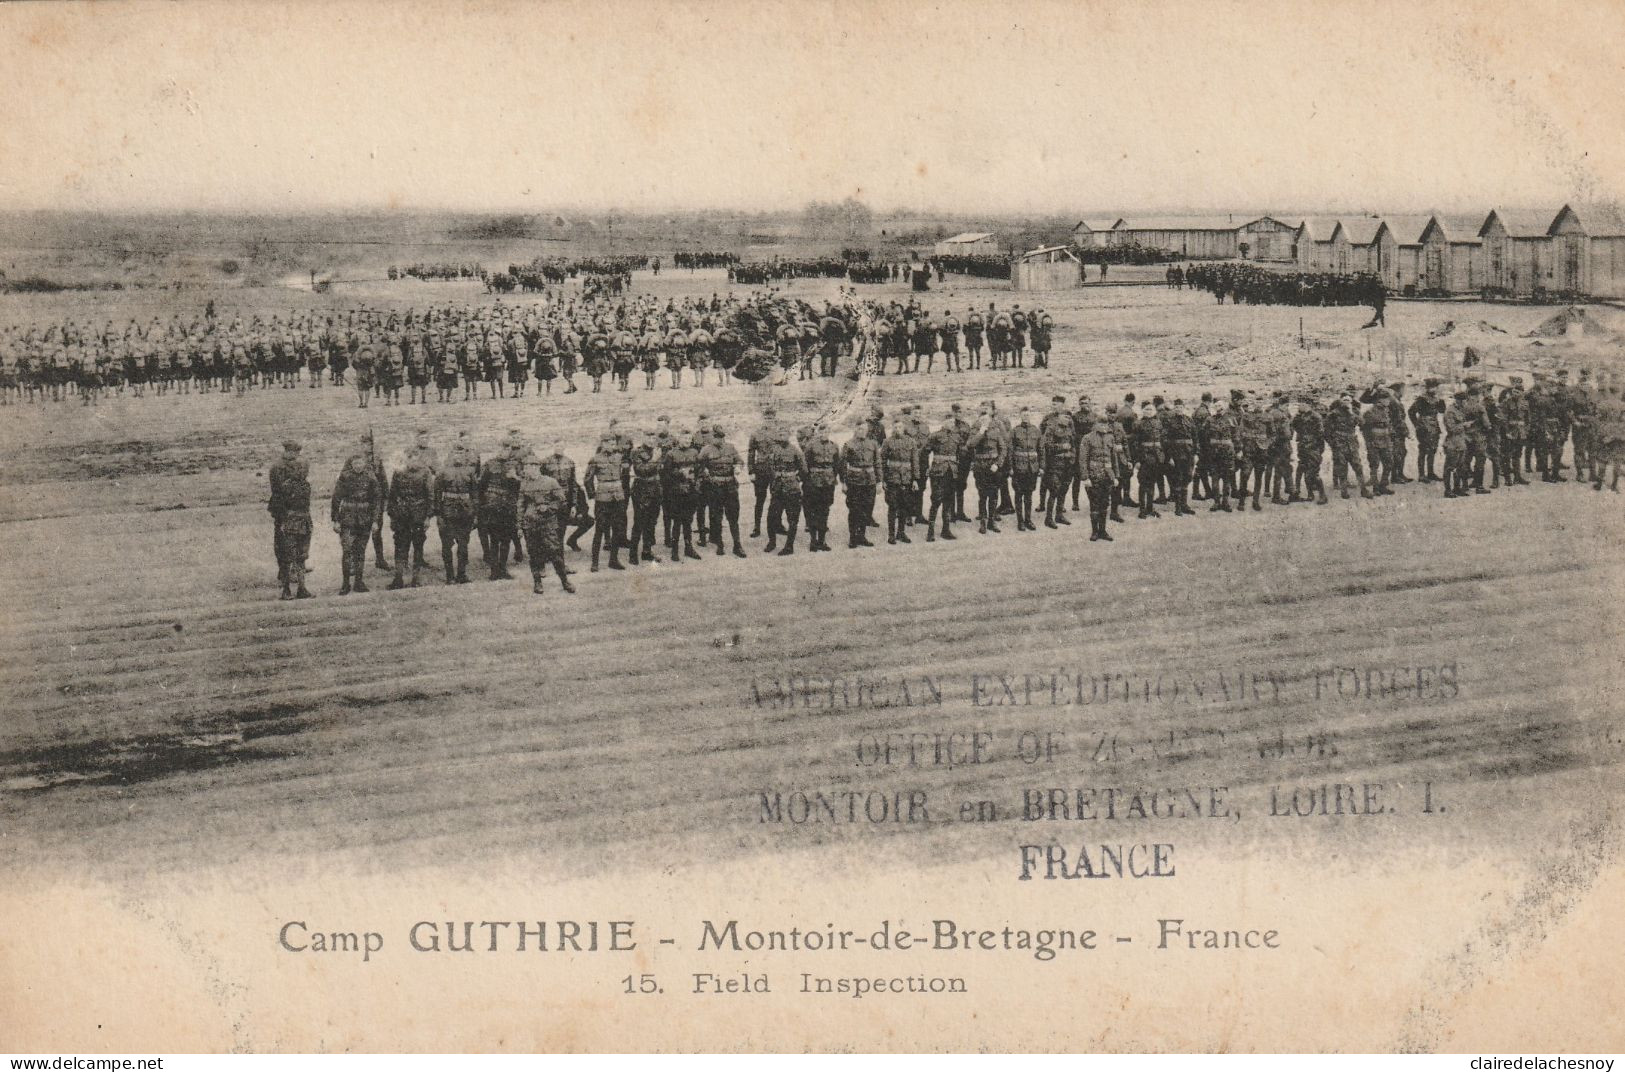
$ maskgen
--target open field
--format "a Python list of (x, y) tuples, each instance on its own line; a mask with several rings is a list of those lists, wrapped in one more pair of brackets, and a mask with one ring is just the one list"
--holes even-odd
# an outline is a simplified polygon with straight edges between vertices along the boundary
[[(7, 408), (0, 415), (0, 520), (10, 551), (0, 563), (5, 713), (0, 729), (0, 859), (74, 866), (175, 869), (251, 855), (346, 857), (365, 869), (380, 859), (539, 853), (565, 871), (613, 866), (600, 853), (652, 846), (681, 859), (734, 857), (878, 836), (904, 854), (1007, 857), (1020, 829), (1010, 821), (952, 833), (940, 826), (761, 823), (758, 791), (871, 787), (1017, 805), (1033, 771), (1012, 758), (956, 770), (859, 770), (851, 752), (860, 734), (976, 726), (1122, 738), (1117, 753), (1070, 753), (1043, 784), (1227, 784), (1250, 803), (1277, 780), (1447, 785), (1460, 815), (1426, 836), (1444, 854), (1500, 838), (1535, 839), (1620, 792), (1621, 497), (1562, 484), (1446, 503), (1432, 486), (1410, 485), (1386, 500), (1116, 525), (1114, 545), (1090, 545), (1085, 521), (1070, 528), (865, 551), (726, 559), (589, 576), (578, 555), (580, 595), (533, 596), (523, 581), (426, 588), (337, 599), (338, 540), (319, 522), (312, 549), (314, 602), (278, 603), (263, 483), (283, 437), (303, 440), (319, 510), (358, 433), (370, 424), (388, 454), (426, 427), (438, 449), (463, 429), (488, 447), (509, 427), (566, 442), (580, 461), (606, 421), (725, 415), (741, 444), (770, 392), (759, 387), (643, 391), (358, 411), (347, 388)], [(1419, 377), (1460, 360), (1449, 339), (1427, 339), (1445, 319), (1508, 329), (1489, 361), (1492, 377), (1536, 363), (1609, 360), (1609, 350), (1521, 340), (1551, 309), (1407, 302), (1390, 307), (1388, 330), (1360, 333), (1366, 310), (1215, 307), (1204, 295), (1142, 287), (1030, 296), (953, 280), (929, 302), (958, 311), (993, 300), (1046, 306), (1058, 320), (1052, 370), (876, 379), (869, 396), (886, 407), (917, 401), (934, 421), (949, 401), (997, 397), (1003, 409), (1087, 390), (1098, 400), (1158, 390), (1193, 399), (1203, 389)], [(894, 681), (979, 672), (1208, 680), (1242, 671), (1277, 674), (1283, 694), (1090, 706), (786, 709), (754, 702), (761, 688), (788, 675)], [(213, 296), (223, 313), (485, 300), (464, 284), (342, 286), (323, 296), (293, 287), (187, 292), (188, 309)], [(1454, 665), (1458, 697), (1314, 698), (1317, 671)], [(0, 298), (6, 321), (168, 316), (165, 295), (133, 293)], [(675, 295), (724, 288), (720, 272), (638, 277), (637, 288)], [(794, 415), (828, 405), (829, 385), (793, 385), (770, 394)], [(1276, 735), (1333, 740), (1331, 751), (1282, 759), (1259, 754)], [(1538, 794), (1564, 801), (1529, 823), (1500, 824), (1497, 808)], [(1251, 824), (1198, 836), (1257, 846), (1273, 834)], [(1421, 830), (1412, 799), (1383, 829)], [(823, 297), (833, 285), (803, 281), (792, 292)], [(1625, 316), (1603, 308), (1592, 315), (1618, 331)], [(861, 289), (904, 299), (901, 286)]]

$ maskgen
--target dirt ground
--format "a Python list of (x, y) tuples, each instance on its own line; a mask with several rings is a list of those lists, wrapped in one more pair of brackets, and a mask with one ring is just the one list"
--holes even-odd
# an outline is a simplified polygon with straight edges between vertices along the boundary
[[(1247, 822), (1204, 836), (1231, 846), (1270, 843), (1266, 785), (1378, 781), (1407, 787), (1405, 809), (1382, 829), (1419, 833), (1437, 852), (1469, 855), (1487, 841), (1536, 840), (1619, 793), (1622, 497), (1566, 484), (1445, 502), (1433, 485), (1409, 485), (1389, 499), (1115, 525), (1113, 545), (1090, 544), (1084, 519), (1065, 529), (848, 553), (838, 504), (832, 554), (719, 559), (592, 575), (575, 555), (580, 594), (533, 596), (524, 580), (443, 587), (437, 565), (423, 589), (338, 598), (338, 540), (319, 523), (310, 558), (316, 601), (278, 602), (264, 482), (285, 437), (303, 441), (319, 511), (359, 433), (370, 427), (388, 454), (425, 428), (440, 450), (462, 429), (489, 447), (511, 426), (540, 442), (562, 439), (581, 462), (608, 418), (724, 416), (741, 446), (769, 397), (796, 416), (831, 405), (830, 384), (644, 391), (359, 411), (347, 388), (13, 407), (0, 411), (4, 709), (0, 730), (0, 860), (80, 867), (176, 870), (248, 856), (345, 858), (366, 870), (382, 859), (536, 853), (569, 870), (605, 867), (589, 848), (654, 846), (675, 859), (731, 858), (873, 838), (918, 858), (1006, 856), (1021, 833), (1013, 814), (1034, 772), (1007, 748), (984, 765), (865, 769), (853, 756), (866, 734), (986, 727), (1007, 743), (1026, 730), (1065, 733), (1069, 745), (1043, 784), (1228, 785), (1247, 805)], [(1387, 328), (1361, 332), (1367, 309), (1218, 308), (1205, 295), (1134, 286), (1032, 296), (953, 279), (928, 301), (959, 313), (992, 300), (1047, 308), (1058, 321), (1051, 370), (880, 378), (868, 396), (886, 408), (919, 402), (934, 423), (950, 401), (1045, 406), (1051, 394), (1198, 396), (1202, 390), (1401, 379), (1460, 370), (1460, 339), (1471, 335), (1493, 379), (1528, 368), (1618, 363), (1618, 344), (1523, 338), (1555, 310), (1470, 303), (1393, 303)], [(323, 296), (299, 288), (0, 297), (5, 320), (144, 318), (215, 299), (222, 313), (487, 300), (465, 284), (342, 285)], [(856, 788), (999, 801), (1001, 821), (976, 826), (762, 822), (760, 792)], [(1062, 673), (1164, 683), (1166, 692), (1112, 705), (980, 707), (966, 699), (969, 676)], [(796, 674), (818, 681), (947, 679), (943, 706), (776, 706), (759, 698)], [(720, 272), (668, 272), (635, 285), (661, 295), (726, 289)], [(1451, 668), (1455, 694), (1383, 692), (1418, 667)], [(1449, 823), (1419, 819), (1415, 788), (1427, 779), (1452, 799)], [(1244, 673), (1267, 675), (1264, 691), (1214, 701), (1211, 689)], [(1378, 673), (1376, 690), (1337, 696), (1338, 670)], [(1531, 822), (1505, 823), (1506, 808), (1558, 800)], [(1447, 321), (1506, 329), (1429, 337)], [(1611, 331), (1625, 330), (1625, 312), (1591, 310)], [(791, 292), (821, 299), (834, 285), (802, 281)]]

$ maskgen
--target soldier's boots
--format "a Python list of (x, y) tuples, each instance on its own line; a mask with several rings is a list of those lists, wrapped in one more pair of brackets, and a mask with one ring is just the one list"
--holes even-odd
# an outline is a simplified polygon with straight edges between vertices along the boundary
[(541, 573), (539, 569), (532, 570), (533, 576), (533, 594), (543, 594), (542, 582), (541, 577)]
[(619, 547), (612, 546), (610, 552), (608, 569), (620, 571), (626, 568), (620, 560)]
[(740, 543), (736, 540), (733, 544), (732, 551), (732, 556), (743, 559), (747, 557), (746, 553)]
[(942, 523), (941, 537), (945, 540), (954, 540), (957, 538), (952, 532), (949, 525), (949, 518), (945, 513)]
[(421, 574), (422, 564), (414, 562), (410, 587), (416, 588), (421, 586)]
[[(685, 557), (696, 560), (700, 560), (701, 556), (696, 552), (691, 542), (685, 543), (684, 552)], [(793, 540), (793, 531), (791, 537)]]
[(280, 600), (290, 600), (294, 598), (290, 585), (285, 581), (281, 587)]
[(387, 587), (388, 590), (400, 590), (406, 586), (403, 577), (403, 566), (398, 562), (394, 571), (393, 579)]
[(573, 594), (577, 591), (568, 579), (569, 573), (561, 559), (554, 559), (554, 568), (561, 582), (561, 586), (563, 591), (568, 594)]
[(794, 546), (796, 538), (796, 530), (793, 525), (786, 534), (784, 546), (777, 552), (780, 557), (791, 555), (794, 553)]
[(447, 551), (443, 553), (443, 568), (444, 584), (449, 585), (457, 583), (457, 575), (454, 569), (452, 552)]
[(354, 579), (352, 589), (355, 593), (362, 594), (369, 592), (369, 589), (362, 577), (358, 576)]
[(1328, 505), (1329, 501), (1326, 495), (1324, 484), (1317, 484), (1318, 498), (1315, 500), (1317, 505)]

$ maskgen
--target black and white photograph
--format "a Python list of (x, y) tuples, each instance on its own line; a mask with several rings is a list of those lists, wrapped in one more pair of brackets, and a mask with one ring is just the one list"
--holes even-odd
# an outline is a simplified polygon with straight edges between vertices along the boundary
[(1619, 931), (1625, 924), (1625, 692), (1625, 9), (1616, 4), (820, 0), (158, 3), (6, 3), (0, 14), (0, 837), (0, 1050), (17, 1055), (568, 1053), (1608, 1054), (1625, 1048)]

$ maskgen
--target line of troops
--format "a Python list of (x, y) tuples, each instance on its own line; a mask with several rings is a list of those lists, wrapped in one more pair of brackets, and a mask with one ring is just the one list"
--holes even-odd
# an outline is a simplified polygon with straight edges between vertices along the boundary
[[(609, 570), (660, 562), (657, 538), (671, 564), (703, 558), (696, 545), (745, 558), (740, 529), (742, 475), (754, 490), (752, 539), (767, 533), (765, 552), (792, 555), (804, 521), (810, 552), (829, 551), (829, 522), (838, 489), (844, 495), (848, 548), (868, 548), (877, 503), (884, 501), (887, 544), (911, 543), (910, 530), (923, 524), (926, 542), (957, 539), (952, 525), (975, 521), (979, 534), (1000, 533), (999, 520), (1013, 515), (1017, 531), (1036, 531), (1035, 505), (1048, 529), (1071, 525), (1067, 513), (1088, 496), (1092, 541), (1112, 541), (1108, 522), (1123, 522), (1121, 506), (1137, 505), (1139, 519), (1162, 517), (1156, 506), (1172, 504), (1174, 516), (1194, 515), (1193, 501), (1208, 501), (1210, 513), (1298, 502), (1330, 503), (1321, 475), (1329, 448), (1333, 489), (1351, 498), (1350, 473), (1362, 498), (1394, 494), (1393, 484), (1408, 484), (1409, 440), (1416, 440), (1415, 481), (1442, 484), (1446, 498), (1526, 484), (1525, 472), (1564, 483), (1564, 452), (1572, 442), (1572, 466), (1600, 491), (1611, 466), (1615, 493), (1625, 449), (1625, 399), (1611, 374), (1593, 386), (1586, 370), (1571, 384), (1564, 369), (1553, 379), (1541, 372), (1527, 390), (1517, 375), (1501, 391), (1470, 375), (1447, 402), (1435, 379), (1407, 406), (1400, 383), (1337, 392), (1205, 393), (1194, 407), (1158, 396), (1137, 405), (1133, 394), (1098, 409), (1087, 395), (1070, 408), (1062, 395), (1041, 418), (1024, 405), (1013, 422), (988, 400), (970, 417), (955, 402), (934, 428), (909, 404), (889, 418), (874, 408), (840, 445), (820, 423), (793, 430), (769, 410), (741, 456), (722, 423), (702, 415), (692, 429), (662, 417), (634, 437), (613, 421), (582, 471), (558, 443), (540, 455), (515, 428), (484, 460), (462, 434), (441, 460), (423, 432), (395, 473), (387, 475), (369, 436), (345, 465), (331, 493), (329, 521), (342, 542), (342, 594), (365, 591), (366, 547), (371, 540), (378, 569), (393, 569), (392, 589), (420, 585), (429, 522), (437, 521), (445, 584), (467, 583), (470, 540), (476, 530), (491, 580), (509, 579), (508, 565), (529, 559), (535, 593), (549, 569), (573, 593), (565, 554), (590, 530), (593, 573), (607, 550)], [(311, 532), (309, 471), (294, 441), (271, 471), (270, 506), (283, 598), (309, 598), (303, 577)], [(385, 563), (381, 524), (389, 518), (394, 558)], [(976, 514), (966, 513), (966, 494), (974, 479)]]
[(1222, 305), (1227, 296), (1233, 305), (1370, 306), (1379, 310), (1385, 305), (1386, 293), (1381, 280), (1373, 273), (1354, 273), (1274, 271), (1249, 264), (1203, 262), (1190, 265), (1176, 275), (1177, 269), (1169, 268), (1169, 285), (1181, 290), (1184, 286), (1207, 291)]
[(994, 368), (1025, 367), (1029, 340), (1035, 369), (1048, 366), (1053, 319), (1042, 310), (969, 310), (963, 324), (949, 311), (934, 319), (916, 303), (824, 302), (822, 308), (769, 291), (662, 302), (648, 295), (625, 300), (582, 299), (557, 306), (449, 306), (402, 313), (364, 309), (323, 316), (308, 314), (220, 323), (210, 318), (126, 325), (122, 331), (66, 323), (0, 332), (0, 403), (78, 397), (86, 406), (129, 385), (134, 394), (244, 393), (257, 389), (354, 385), (359, 406), (427, 403), (431, 385), (442, 403), (480, 398), (523, 398), (534, 375), (540, 395), (551, 395), (554, 379), (563, 378), (565, 394), (575, 393), (578, 370), (590, 377), (593, 392), (602, 392), (606, 377), (622, 391), (629, 391), (632, 373), (641, 369), (645, 389), (654, 389), (663, 370), (673, 389), (681, 388), (685, 369), (693, 386), (728, 384), (743, 362), (747, 380), (761, 377), (750, 369), (753, 354), (780, 364), (782, 385), (797, 368), (802, 379), (837, 376), (843, 357), (876, 355), (876, 372), (932, 371), (940, 355), (946, 372), (980, 369), (985, 338)]

